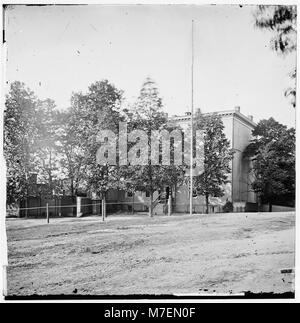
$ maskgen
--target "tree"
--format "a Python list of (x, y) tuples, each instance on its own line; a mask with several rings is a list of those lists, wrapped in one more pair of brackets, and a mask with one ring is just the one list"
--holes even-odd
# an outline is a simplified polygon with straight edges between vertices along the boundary
[(8, 205), (15, 203), (19, 204), (24, 199), (26, 207), (29, 194), (38, 194), (32, 189), (31, 177), (36, 173), (39, 181), (44, 184), (43, 187), (44, 191), (39, 193), (52, 194), (54, 189), (56, 188), (59, 165), (56, 143), (57, 121), (56, 117), (57, 113), (54, 101), (47, 99), (42, 101), (38, 99), (30, 89), (26, 88), (25, 84), (17, 81), (11, 84), (10, 91), (6, 97), (5, 107), (4, 136), (5, 136), (4, 149), (7, 167), (7, 201)]
[[(161, 190), (165, 187), (174, 185), (183, 175), (183, 171), (182, 167), (171, 165), (162, 165), (162, 160), (160, 155), (160, 163), (154, 165), (151, 160), (151, 155), (152, 143), (151, 136), (155, 131), (159, 132), (164, 129), (169, 130), (173, 129), (168, 124), (168, 119), (167, 114), (162, 111), (162, 101), (159, 95), (158, 90), (154, 82), (149, 78), (147, 78), (143, 85), (136, 103), (131, 110), (125, 111), (129, 125), (129, 131), (138, 129), (143, 131), (146, 135), (146, 146), (137, 150), (137, 155), (142, 155), (142, 149), (145, 153), (146, 161), (144, 164), (134, 165), (129, 165), (127, 169), (130, 175), (130, 186), (134, 191), (149, 192), (150, 197), (149, 216), (153, 217), (153, 195), (155, 191)], [(138, 137), (136, 141), (128, 145), (130, 149), (142, 139)], [(157, 132), (157, 137), (159, 136)]]
[(204, 169), (202, 174), (193, 177), (193, 186), (197, 193), (197, 195), (205, 196), (206, 208), (206, 213), (209, 213), (209, 197), (222, 197), (224, 194), (224, 184), (228, 183), (228, 177), (231, 171), (230, 166), (230, 162), (233, 156), (233, 152), (230, 148), (230, 143), (223, 132), (224, 126), (221, 117), (216, 114), (211, 114), (207, 115), (197, 114), (195, 119), (195, 128), (204, 131)]
[(37, 137), (37, 130), (35, 126), (36, 110), (36, 98), (34, 94), (30, 89), (26, 88), (24, 83), (18, 82), (16, 81), (11, 84), (10, 91), (6, 97), (4, 117), (4, 154), (6, 159), (7, 173), (7, 203), (10, 205), (15, 203), (19, 204), (23, 198), (27, 199), (29, 187), (29, 179), (31, 174), (35, 169), (34, 144)]
[[(265, 30), (269, 30), (274, 33), (274, 35), (270, 43), (272, 49), (279, 54), (284, 56), (292, 52), (296, 51), (297, 29), (297, 10), (296, 6), (288, 5), (259, 5), (254, 13), (255, 21), (255, 26), (261, 29)], [(291, 103), (294, 108), (296, 105), (296, 87), (295, 83), (296, 79), (296, 66), (290, 74), (291, 79), (293, 80), (294, 86), (288, 88), (285, 92), (285, 96), (291, 97)]]
[(38, 100), (36, 106), (35, 126), (37, 130), (37, 137), (34, 145), (36, 164), (36, 171), (38, 174), (39, 180), (46, 188), (45, 194), (52, 195), (56, 191), (58, 180), (61, 177), (58, 150), (57, 142), (58, 144), (59, 119), (58, 117), (59, 113), (56, 109), (55, 102), (49, 99), (42, 101)]
[(88, 89), (87, 94), (79, 93), (73, 94), (72, 98), (71, 117), (70, 124), (74, 138), (73, 144), (77, 146), (77, 159), (73, 159), (75, 164), (69, 164), (69, 173), (73, 179), (75, 175), (80, 169), (84, 167), (84, 176), (83, 180), (86, 182), (86, 186), (105, 200), (108, 190), (117, 188), (119, 183), (118, 168), (116, 165), (100, 165), (97, 161), (96, 156), (99, 145), (97, 138), (99, 131), (104, 130), (111, 130), (117, 134), (119, 123), (121, 117), (119, 111), (122, 99), (122, 91), (118, 90), (115, 86), (106, 80), (93, 83)]
[(75, 196), (79, 189), (84, 187), (84, 177), (86, 166), (84, 162), (85, 158), (85, 153), (84, 149), (85, 141), (78, 133), (82, 120), (78, 116), (74, 110), (73, 113), (71, 108), (65, 111), (60, 111), (57, 115), (58, 130), (57, 137), (57, 145), (56, 145), (59, 156), (59, 163), (65, 179), (68, 179), (67, 183), (68, 187), (67, 188), (71, 196)]
[(272, 205), (275, 201), (279, 202), (283, 200), (293, 202), (295, 198), (295, 128), (288, 128), (271, 118), (267, 120), (261, 120), (252, 132), (253, 138), (244, 153), (244, 158), (250, 158), (252, 165), (251, 169), (254, 179), (251, 184), (253, 191), (257, 193), (258, 197), (259, 207), (262, 202), (269, 203), (269, 211), (272, 211)]

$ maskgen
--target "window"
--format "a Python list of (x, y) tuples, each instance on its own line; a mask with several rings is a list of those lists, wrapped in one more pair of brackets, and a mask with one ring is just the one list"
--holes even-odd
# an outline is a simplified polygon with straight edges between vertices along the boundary
[(133, 193), (131, 192), (127, 192), (127, 197), (132, 197), (133, 195)]
[(148, 191), (146, 191), (146, 197), (150, 197), (150, 192)]

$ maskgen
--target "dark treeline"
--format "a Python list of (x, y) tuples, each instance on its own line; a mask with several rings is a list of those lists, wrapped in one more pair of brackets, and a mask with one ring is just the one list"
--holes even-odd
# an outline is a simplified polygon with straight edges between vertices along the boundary
[[(11, 84), (10, 91), (6, 97), (4, 123), (4, 148), (7, 170), (7, 204), (17, 206), (28, 197), (31, 175), (36, 174), (39, 183), (43, 184), (41, 194), (53, 196), (68, 192), (68, 195), (75, 196), (83, 192), (94, 192), (98, 196), (105, 197), (108, 189), (118, 189), (133, 193), (137, 191), (148, 191), (151, 198), (149, 212), (152, 216), (153, 193), (167, 186), (173, 188), (189, 181), (185, 175), (188, 165), (151, 165), (151, 158), (146, 166), (132, 166), (98, 165), (96, 158), (96, 153), (99, 146), (97, 135), (100, 130), (108, 129), (118, 133), (120, 120), (128, 123), (128, 132), (138, 128), (149, 134), (154, 130), (168, 129), (172, 130), (176, 126), (170, 126), (167, 115), (163, 110), (163, 104), (155, 83), (149, 78), (144, 82), (136, 102), (129, 108), (123, 108), (123, 91), (117, 88), (107, 80), (99, 81), (91, 84), (85, 93), (80, 92), (72, 94), (70, 107), (63, 110), (57, 109), (54, 100), (39, 100), (35, 94), (22, 83), (17, 81)], [(253, 159), (253, 170), (256, 179), (251, 183), (253, 189), (264, 200), (273, 201), (281, 191), (288, 197), (294, 195), (294, 156), (295, 144), (294, 131), (272, 120), (262, 121), (253, 132), (254, 138), (244, 157)], [(224, 186), (228, 181), (230, 161), (233, 157), (233, 152), (230, 148), (230, 142), (225, 136), (221, 117), (216, 114), (198, 114), (195, 119), (195, 128), (204, 130), (204, 166), (203, 173), (194, 177), (195, 194), (205, 196), (208, 210), (208, 197), (219, 197), (224, 195)], [(261, 174), (262, 161), (259, 156), (272, 160), (273, 164), (267, 164), (270, 172), (278, 175)], [(151, 142), (149, 139), (148, 146), (140, 148), (151, 150)], [(139, 142), (128, 144), (128, 149)], [(269, 144), (275, 140), (277, 144)]]

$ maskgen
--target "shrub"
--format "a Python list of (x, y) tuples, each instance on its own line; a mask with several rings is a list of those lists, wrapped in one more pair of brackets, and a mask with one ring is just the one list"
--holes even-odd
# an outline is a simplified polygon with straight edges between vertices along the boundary
[(227, 201), (223, 207), (223, 211), (224, 213), (228, 213), (233, 212), (233, 203), (231, 201)]

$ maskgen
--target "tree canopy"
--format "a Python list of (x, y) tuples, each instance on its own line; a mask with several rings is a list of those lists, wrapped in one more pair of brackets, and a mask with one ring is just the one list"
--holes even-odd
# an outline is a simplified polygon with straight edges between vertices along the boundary
[[(297, 10), (296, 6), (290, 5), (259, 5), (254, 13), (255, 21), (255, 26), (263, 30), (268, 30), (272, 32), (273, 36), (270, 41), (271, 49), (283, 56), (296, 51), (297, 33)], [(290, 76), (294, 85), (285, 90), (285, 96), (291, 98), (291, 103), (294, 108), (296, 107), (296, 58), (295, 61), (295, 68), (290, 72)]]
[(81, 157), (76, 172), (79, 173), (80, 171), (79, 167), (84, 169), (84, 173), (83, 177), (87, 186), (95, 192), (98, 196), (102, 195), (105, 196), (108, 190), (112, 188), (117, 188), (118, 184), (118, 168), (114, 165), (99, 165), (96, 159), (96, 155), (99, 144), (97, 140), (97, 135), (100, 130), (107, 129), (118, 132), (119, 123), (122, 119), (120, 112), (120, 106), (122, 99), (122, 92), (106, 80), (93, 83), (89, 87), (87, 93), (74, 93), (71, 100), (72, 104), (70, 113), (71, 115), (70, 125), (74, 124), (73, 131), (74, 138), (78, 138), (77, 144), (81, 141), (80, 150)]
[[(162, 101), (159, 95), (155, 82), (148, 77), (143, 84), (137, 101), (132, 109), (125, 111), (129, 127), (128, 131), (131, 131), (135, 129), (143, 130), (147, 135), (147, 147), (141, 147), (137, 153), (139, 155), (143, 149), (147, 156), (147, 163), (144, 165), (129, 165), (127, 169), (129, 176), (127, 176), (131, 187), (136, 191), (149, 192), (150, 197), (149, 214), (151, 217), (153, 214), (153, 193), (163, 189), (167, 186), (172, 187), (175, 183), (183, 178), (183, 168), (173, 164), (167, 165), (163, 165), (161, 155), (159, 158), (160, 162), (156, 165), (153, 164), (151, 160), (151, 153), (154, 137), (152, 135), (154, 131), (160, 131), (164, 129), (172, 130), (168, 124), (168, 118), (167, 114), (163, 112), (162, 106)], [(141, 139), (137, 137), (137, 141), (130, 144), (129, 149)]]
[(33, 92), (26, 88), (24, 83), (18, 82), (13, 82), (11, 86), (10, 90), (6, 98), (5, 104), (4, 123), (4, 154), (6, 158), (7, 174), (7, 199), (9, 203), (17, 202), (28, 195), (28, 181), (31, 173), (35, 168), (35, 163), (33, 146), (37, 137), (36, 118), (37, 100)]
[(272, 118), (265, 120), (261, 120), (253, 131), (253, 139), (244, 152), (244, 157), (250, 159), (252, 164), (251, 170), (254, 179), (251, 184), (253, 191), (257, 193), (260, 202), (269, 203), (271, 209), (275, 201), (283, 203), (287, 205), (294, 203), (295, 195), (295, 129), (284, 126)]
[(204, 131), (204, 170), (202, 174), (194, 177), (194, 187), (198, 195), (205, 196), (206, 202), (206, 213), (208, 213), (209, 201), (209, 197), (222, 197), (224, 194), (224, 185), (228, 183), (230, 172), (231, 174), (230, 162), (233, 157), (233, 152), (230, 148), (230, 142), (226, 137), (224, 131), (224, 126), (221, 117), (216, 114), (207, 115), (199, 114), (196, 117), (195, 128)]

